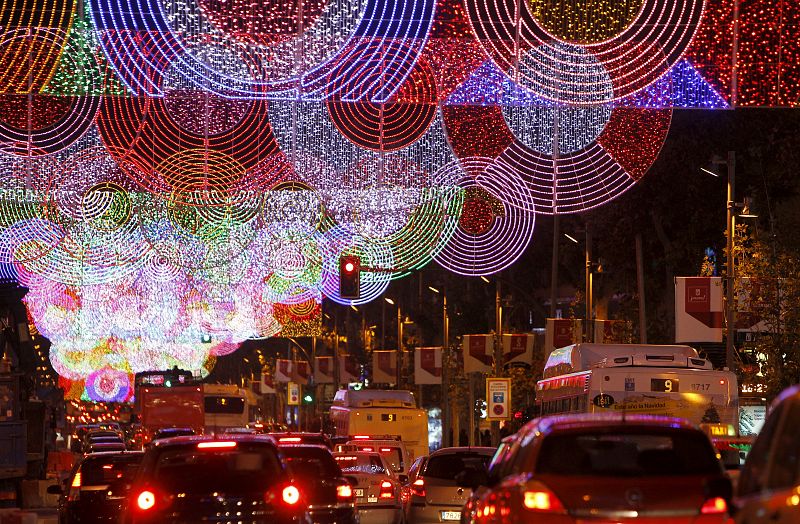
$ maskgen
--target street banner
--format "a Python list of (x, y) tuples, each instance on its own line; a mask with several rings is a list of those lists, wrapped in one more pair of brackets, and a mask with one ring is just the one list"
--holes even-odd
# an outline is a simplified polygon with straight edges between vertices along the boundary
[(582, 338), (582, 319), (562, 319), (548, 318), (546, 321), (545, 346), (545, 359), (553, 350), (581, 342)]
[(373, 365), (372, 382), (379, 384), (395, 384), (397, 381), (397, 350), (381, 350), (373, 352)]
[(534, 342), (534, 334), (504, 334), (502, 338), (503, 340), (503, 365), (516, 364), (532, 365)]
[(602, 320), (596, 319), (592, 321), (594, 326), (592, 342), (600, 344), (622, 344), (627, 342), (626, 338), (630, 330), (630, 324), (622, 320)]
[(332, 384), (334, 380), (333, 357), (324, 356), (320, 357), (316, 357), (314, 375), (314, 380), (316, 384)]
[(298, 383), (292, 382), (287, 382), (287, 405), (292, 406), (298, 406), (300, 403), (300, 387)]
[(339, 355), (340, 375), (340, 382), (345, 383), (358, 382), (360, 379), (360, 366), (356, 357), (349, 355)]
[(511, 378), (486, 378), (487, 420), (508, 420), (511, 416), (510, 410), (511, 390)]
[(303, 360), (293, 361), (292, 372), (292, 381), (302, 385), (307, 385), (311, 377), (311, 366), (307, 361)]
[(721, 277), (675, 277), (675, 342), (710, 342), (721, 343), (723, 335), (723, 294)]
[(415, 368), (414, 381), (416, 385), (431, 384), (442, 384), (442, 347), (419, 347), (415, 349), (414, 359), (415, 361)]
[(463, 350), (464, 372), (469, 373), (473, 372), (484, 373), (491, 372), (493, 361), (493, 351), (494, 335), (464, 335), (462, 348)]
[(276, 360), (274, 381), (280, 383), (289, 383), (292, 379), (292, 361), (288, 359), (278, 359)]
[(272, 374), (268, 372), (262, 372), (261, 377), (261, 381), (260, 392), (263, 396), (263, 394), (276, 394), (277, 392), (275, 385), (274, 378)]

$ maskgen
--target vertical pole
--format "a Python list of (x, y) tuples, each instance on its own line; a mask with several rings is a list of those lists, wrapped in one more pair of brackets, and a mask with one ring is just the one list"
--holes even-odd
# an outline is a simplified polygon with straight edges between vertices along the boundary
[(468, 396), (469, 404), (468, 408), (469, 416), (469, 437), (468, 446), (475, 446), (475, 432), (477, 427), (475, 417), (475, 402), (476, 402), (474, 390), (474, 378), (477, 373), (468, 373)]
[(381, 315), (382, 313), (381, 322), (381, 344), (380, 349), (384, 350), (386, 347), (385, 326), (386, 324), (386, 303), (385, 298), (382, 302)]
[(401, 308), (398, 302), (397, 311), (397, 348), (396, 371), (396, 385), (397, 389), (401, 389), (401, 369), (403, 360), (402, 355), (403, 348), (402, 346), (403, 328)]
[(446, 287), (442, 290), (443, 302), (443, 333), (442, 356), (442, 391), (441, 395), (442, 403), (442, 430), (443, 434), (442, 441), (442, 447), (447, 447), (452, 445), (449, 439), (450, 423), (449, 377), (448, 366), (449, 368), (449, 334)]
[(635, 239), (636, 260), (637, 268), (637, 276), (639, 316), (639, 338), (641, 344), (647, 344), (647, 328), (645, 302), (645, 294), (644, 273), (643, 260), (642, 237), (641, 233), (637, 233)]
[(550, 299), (550, 318), (556, 318), (557, 302), (558, 268), (559, 240), (560, 232), (559, 215), (554, 213), (553, 220), (553, 239), (551, 265), (551, 276)]
[(588, 222), (587, 221), (585, 235), (585, 311), (584, 342), (592, 342), (593, 337), (592, 306), (592, 284), (591, 280), (592, 264), (592, 238)]
[[(501, 291), (501, 282), (498, 276), (496, 280), (495, 315), (495, 320), (496, 324), (495, 328), (494, 363), (493, 375), (498, 378), (503, 372), (502, 353), (502, 314)], [(491, 432), (492, 445), (499, 445), (499, 436), (500, 432), (499, 421), (495, 420), (491, 422)]]
[(334, 384), (335, 388), (334, 395), (339, 391), (341, 378), (340, 373), (339, 351), (338, 330), (338, 316), (334, 312), (334, 325), (333, 360)]
[(726, 299), (725, 303), (726, 351), (726, 367), (731, 370), (735, 370), (734, 326), (735, 322), (734, 292), (735, 278), (735, 263), (733, 251), (734, 245), (734, 227), (733, 222), (734, 218), (735, 194), (735, 152), (729, 150), (727, 161), (727, 193), (726, 250)]

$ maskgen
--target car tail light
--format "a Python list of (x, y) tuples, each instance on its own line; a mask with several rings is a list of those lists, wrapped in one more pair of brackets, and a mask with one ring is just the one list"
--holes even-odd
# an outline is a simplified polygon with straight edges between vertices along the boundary
[(415, 496), (424, 497), (426, 496), (425, 483), (423, 478), (417, 478), (411, 485), (411, 494)]
[(565, 509), (562, 503), (554, 493), (544, 485), (540, 483), (534, 483), (526, 487), (523, 491), (523, 505), (528, 510), (537, 512), (554, 513), (564, 513)]
[(281, 437), (283, 438), (279, 438), (279, 442), (282, 443), (300, 443), (301, 441), (301, 437)]
[(290, 506), (294, 506), (298, 504), (300, 500), (300, 492), (298, 488), (293, 485), (289, 485), (284, 487), (281, 493), (282, 501), (286, 504)]
[(724, 498), (717, 497), (706, 500), (701, 509), (701, 514), (722, 514), (727, 512), (728, 508), (727, 503)]
[(394, 498), (394, 489), (393, 484), (389, 481), (382, 481), (380, 487), (379, 498)]
[(337, 486), (337, 500), (340, 502), (353, 502), (353, 492), (352, 487), (348, 484), (342, 484)]
[(141, 491), (136, 498), (136, 504), (139, 509), (145, 511), (152, 509), (155, 505), (155, 495), (152, 491), (146, 490)]
[(76, 488), (80, 488), (82, 484), (82, 475), (80, 471), (75, 474), (75, 475), (72, 482), (71, 487)]
[(233, 441), (214, 441), (212, 442), (201, 442), (197, 444), (197, 449), (229, 449), (237, 447), (237, 442)]
[(353, 438), (353, 439), (358, 440), (366, 440), (371, 438), (370, 436), (366, 435), (355, 435)]

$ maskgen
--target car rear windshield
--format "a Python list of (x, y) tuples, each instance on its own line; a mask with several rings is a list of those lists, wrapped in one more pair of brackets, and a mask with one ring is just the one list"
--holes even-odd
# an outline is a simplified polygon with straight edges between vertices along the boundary
[(477, 470), (478, 471), (485, 470), (491, 456), (472, 453), (457, 454), (443, 454), (430, 457), (428, 461), (422, 476), (439, 479), (451, 480), (455, 480), (456, 475), (467, 469)]
[(401, 448), (395, 446), (372, 443), (370, 443), (363, 445), (359, 444), (357, 447), (357, 451), (377, 452), (384, 457), (395, 473), (396, 472), (401, 472), (404, 468), (404, 463)]
[(341, 476), (341, 470), (327, 448), (301, 447), (281, 447), (281, 453), (284, 457), (284, 461), (288, 465), (294, 476), (304, 478), (332, 478)]
[(384, 475), (388, 473), (379, 457), (374, 455), (358, 454), (354, 455), (349, 455), (337, 456), (336, 460), (342, 471), (345, 474), (351, 473), (378, 474)]
[(81, 465), (79, 471), (81, 475), (81, 482), (82, 486), (99, 486), (109, 484), (119, 479), (132, 477), (141, 460), (141, 454), (125, 455), (87, 458)]
[(720, 472), (720, 466), (708, 439), (702, 434), (686, 431), (673, 431), (655, 432), (634, 428), (634, 430), (558, 434), (547, 436), (542, 444), (536, 469), (539, 474), (607, 476), (664, 476), (716, 474)]
[(244, 492), (264, 491), (281, 477), (282, 469), (274, 448), (268, 445), (239, 442), (234, 448), (221, 448), (199, 449), (196, 445), (166, 448), (159, 454), (154, 472), (155, 482), (169, 492), (204, 493), (209, 491)]

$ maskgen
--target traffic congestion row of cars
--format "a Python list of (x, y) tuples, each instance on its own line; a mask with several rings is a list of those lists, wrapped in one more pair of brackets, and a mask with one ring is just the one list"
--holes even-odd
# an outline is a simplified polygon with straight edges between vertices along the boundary
[(178, 436), (154, 441), (146, 451), (98, 452), (86, 454), (60, 488), (60, 522), (158, 523), (232, 522), (404, 524), (453, 522), (468, 523), (604, 524), (633, 522), (682, 524), (751, 523), (800, 523), (800, 385), (785, 392), (776, 402), (741, 472), (735, 489), (717, 450), (704, 432), (681, 419), (619, 413), (605, 416), (578, 414), (543, 417), (532, 421), (497, 447), (464, 447), (440, 449), (411, 463), (399, 440), (366, 436), (337, 442), (319, 434), (283, 433), (268, 435), (237, 433), (216, 436)]

